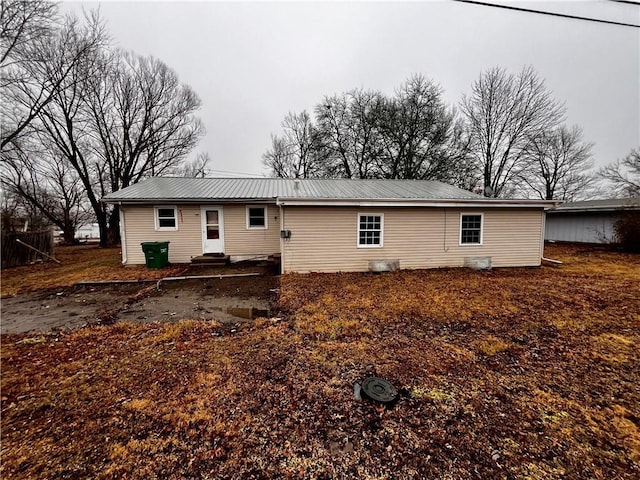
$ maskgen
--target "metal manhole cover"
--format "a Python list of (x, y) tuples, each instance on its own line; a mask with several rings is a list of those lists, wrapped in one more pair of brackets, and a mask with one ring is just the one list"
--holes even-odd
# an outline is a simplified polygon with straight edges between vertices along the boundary
[(361, 391), (364, 397), (383, 403), (390, 403), (395, 401), (398, 396), (397, 390), (386, 380), (376, 377), (368, 377), (363, 380), (361, 387)]

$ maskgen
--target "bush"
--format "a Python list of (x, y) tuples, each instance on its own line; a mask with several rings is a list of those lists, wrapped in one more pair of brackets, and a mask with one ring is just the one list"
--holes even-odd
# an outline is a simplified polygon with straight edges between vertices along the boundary
[(624, 212), (614, 224), (614, 229), (617, 241), (624, 251), (640, 252), (640, 211)]

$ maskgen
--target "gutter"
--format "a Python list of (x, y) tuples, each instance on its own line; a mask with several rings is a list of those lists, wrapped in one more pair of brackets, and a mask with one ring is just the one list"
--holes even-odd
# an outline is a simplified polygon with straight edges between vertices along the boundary
[(274, 198), (169, 198), (126, 198), (118, 197), (110, 198), (104, 197), (100, 200), (104, 203), (113, 204), (122, 204), (123, 202), (128, 205), (153, 205), (169, 203), (182, 204), (197, 204), (206, 205), (220, 203), (235, 203), (244, 204), (248, 203), (259, 204), (274, 204)]
[(635, 211), (640, 210), (640, 206), (620, 206), (612, 207), (607, 207), (562, 207), (553, 209), (552, 213), (556, 214), (567, 213), (584, 213), (607, 212), (614, 212), (631, 211)]
[(551, 209), (561, 204), (562, 202), (550, 200), (515, 200), (493, 199), (440, 199), (436, 200), (414, 199), (316, 199), (296, 198), (276, 197), (276, 205), (281, 206), (343, 206), (366, 207), (433, 207), (484, 208), (488, 207), (495, 208), (538, 208)]

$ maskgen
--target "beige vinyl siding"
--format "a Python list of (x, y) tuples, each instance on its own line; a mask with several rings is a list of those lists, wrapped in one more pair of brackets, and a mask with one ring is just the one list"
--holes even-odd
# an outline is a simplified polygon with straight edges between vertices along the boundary
[[(284, 207), (284, 228), (291, 231), (291, 238), (284, 242), (284, 271), (310, 272), (367, 271), (369, 260), (388, 259), (399, 259), (401, 268), (463, 267), (465, 256), (490, 256), (494, 267), (513, 266), (540, 266), (541, 246), (543, 231), (543, 209), (464, 209), (442, 208), (402, 208), (300, 207)], [(383, 247), (375, 248), (357, 248), (357, 217), (359, 213), (384, 214)], [(483, 245), (460, 245), (460, 213), (483, 214)]]
[[(267, 229), (259, 229), (257, 228), (247, 229), (246, 204), (238, 205), (233, 205), (224, 205), (224, 224), (225, 246), (225, 254), (235, 256), (268, 255), (280, 252), (280, 215), (279, 208), (275, 205), (267, 205)], [(250, 206), (264, 206), (250, 204)]]
[[(157, 241), (169, 241), (169, 263), (190, 263), (191, 257), (202, 254), (202, 234), (201, 232), (200, 205), (176, 205), (178, 230), (155, 231), (154, 205), (148, 206), (135, 206), (123, 205), (122, 208), (125, 224), (126, 256), (126, 265), (145, 264), (145, 257), (140, 244), (144, 242)], [(160, 205), (172, 206), (165, 203)]]
[[(140, 243), (150, 241), (169, 241), (169, 262), (174, 263), (189, 263), (192, 257), (203, 254), (202, 242), (201, 207), (207, 205), (177, 205), (177, 214), (178, 230), (155, 231), (154, 207), (160, 205), (173, 206), (164, 202), (163, 204), (143, 206), (123, 205), (122, 209), (125, 223), (126, 265), (145, 264), (145, 259)], [(274, 205), (269, 205), (267, 210), (268, 220), (268, 229), (246, 229), (246, 205), (222, 205), (223, 211), (225, 255), (265, 255), (280, 252), (280, 242), (279, 233), (280, 229), (279, 208)]]

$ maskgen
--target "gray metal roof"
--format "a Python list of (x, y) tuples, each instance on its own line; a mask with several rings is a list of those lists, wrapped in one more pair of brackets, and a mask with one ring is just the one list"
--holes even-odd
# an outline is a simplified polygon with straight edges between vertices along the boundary
[(637, 198), (627, 198), (581, 201), (565, 203), (548, 212), (550, 213), (588, 212), (602, 211), (631, 210), (636, 210), (640, 209), (640, 198), (636, 197)]
[(253, 200), (294, 199), (343, 200), (434, 200), (457, 199), (482, 200), (481, 196), (437, 181), (403, 180), (296, 179), (266, 178), (202, 178), (154, 177), (112, 193), (104, 197), (103, 201), (112, 202), (201, 201), (222, 200), (232, 201)]

